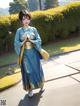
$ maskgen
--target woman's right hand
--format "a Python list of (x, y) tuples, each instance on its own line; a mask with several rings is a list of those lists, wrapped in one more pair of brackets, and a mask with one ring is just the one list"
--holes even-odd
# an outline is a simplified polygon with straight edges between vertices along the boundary
[(30, 42), (30, 39), (27, 37), (25, 37), (23, 43), (24, 44), (26, 42)]
[(23, 46), (24, 44), (27, 40), (27, 38), (25, 38), (22, 44)]

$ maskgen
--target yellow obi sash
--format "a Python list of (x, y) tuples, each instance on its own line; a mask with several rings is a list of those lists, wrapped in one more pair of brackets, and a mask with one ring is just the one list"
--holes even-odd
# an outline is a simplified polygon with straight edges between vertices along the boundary
[(25, 47), (26, 49), (30, 49), (33, 48), (33, 44), (30, 42), (26, 42), (22, 45), (18, 59), (18, 64), (21, 65), (21, 63), (24, 51)]
[[(34, 47), (34, 45), (30, 42), (26, 42), (26, 44), (25, 42), (21, 48), (20, 53), (20, 54), (18, 58), (18, 64), (21, 65), (21, 63), (24, 51), (25, 47), (26, 49), (30, 49)], [(42, 49), (41, 49), (39, 53), (40, 53), (40, 54), (44, 60), (48, 60), (49, 58), (49, 54), (46, 50)]]

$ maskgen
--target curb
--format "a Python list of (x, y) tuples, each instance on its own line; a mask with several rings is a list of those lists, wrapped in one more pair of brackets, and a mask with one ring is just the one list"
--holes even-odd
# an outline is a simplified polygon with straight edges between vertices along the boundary
[(1, 92), (10, 88), (18, 84), (21, 80), (20, 78), (20, 80), (13, 84), (9, 86), (3, 87), (5, 88), (0, 89), (0, 93)]
[(78, 49), (73, 51), (63, 52), (58, 54), (52, 55), (54, 56), (50, 56), (50, 58), (55, 57), (57, 56), (66, 54), (78, 51), (80, 51), (80, 49)]

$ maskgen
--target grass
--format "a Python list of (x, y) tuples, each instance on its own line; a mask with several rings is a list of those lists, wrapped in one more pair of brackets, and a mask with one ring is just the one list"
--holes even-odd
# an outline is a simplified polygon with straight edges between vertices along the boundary
[(47, 45), (43, 46), (43, 48), (47, 50), (49, 52), (50, 56), (52, 56), (56, 54), (67, 52), (76, 50), (80, 49), (80, 37), (76, 37), (78, 38), (74, 38), (58, 41), (60, 42), (51, 43)]
[(12, 53), (11, 53), (4, 55), (0, 57), (0, 67), (2, 65), (14, 63), (17, 61), (17, 56), (14, 52)]
[(9, 67), (11, 66), (1, 68), (0, 73), (0, 78), (5, 77), (3, 76), (7, 76), (8, 71), (9, 73), (9, 68), (13, 71), (15, 72), (13, 73), (16, 73), (20, 70), (16, 70), (19, 69), (19, 66), (17, 65), (13, 67)]
[(1, 68), (0, 73), (0, 78), (4, 77), (5, 76), (6, 76), (7, 71), (8, 73), (8, 67), (3, 67), (5, 68)]

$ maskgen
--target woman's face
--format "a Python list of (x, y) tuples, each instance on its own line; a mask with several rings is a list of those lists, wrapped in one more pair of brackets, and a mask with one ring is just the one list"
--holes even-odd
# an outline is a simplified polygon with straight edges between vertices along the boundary
[(23, 26), (29, 25), (30, 21), (30, 20), (29, 16), (23, 16), (22, 22)]

